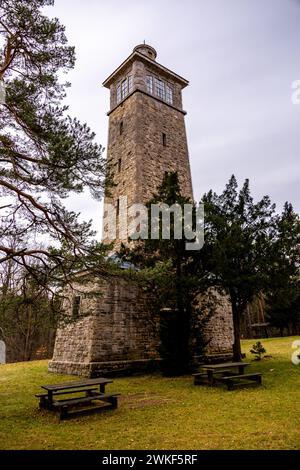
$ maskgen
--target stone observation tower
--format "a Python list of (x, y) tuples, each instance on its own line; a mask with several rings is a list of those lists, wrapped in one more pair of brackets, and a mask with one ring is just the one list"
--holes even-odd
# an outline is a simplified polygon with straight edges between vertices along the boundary
[[(105, 203), (112, 204), (117, 218), (120, 213), (120, 202), (125, 195), (128, 207), (135, 203), (148, 202), (161, 183), (166, 171), (177, 171), (183, 195), (193, 199), (193, 195), (184, 118), (185, 114), (182, 105), (182, 89), (188, 85), (188, 81), (165, 67), (156, 62), (156, 51), (150, 46), (143, 44), (135, 47), (132, 53), (102, 84), (110, 90), (109, 128), (107, 160), (113, 175), (114, 184), (110, 189), (110, 195), (105, 197)], [(117, 276), (92, 278), (87, 274), (77, 274), (82, 282), (74, 281), (73, 288), (66, 288), (66, 309), (75, 321), (57, 331), (53, 358), (49, 365), (49, 371), (92, 377), (103, 374), (150, 370), (160, 363), (160, 313), (151, 310), (152, 300), (136, 285)], [(206, 325), (205, 336), (207, 340), (206, 356), (219, 359), (232, 356), (232, 321), (230, 309), (225, 298), (218, 301), (215, 314)], [(116, 231), (116, 248), (123, 238)], [(80, 318), (82, 312), (85, 316)]]
[[(166, 171), (177, 171), (182, 192), (186, 197), (193, 197), (184, 117), (186, 113), (182, 107), (182, 89), (188, 85), (188, 81), (165, 67), (156, 62), (157, 52), (150, 46), (143, 44), (135, 47), (131, 55), (104, 81), (103, 85), (110, 89), (109, 133), (108, 140), (107, 160), (114, 176), (114, 186), (110, 191), (110, 197), (106, 197), (105, 202), (113, 205), (118, 216), (122, 202), (122, 196), (126, 196), (128, 207), (135, 203), (144, 203), (150, 200), (160, 184)], [(119, 235), (117, 232), (117, 247)], [(108, 241), (104, 234), (104, 241)]]

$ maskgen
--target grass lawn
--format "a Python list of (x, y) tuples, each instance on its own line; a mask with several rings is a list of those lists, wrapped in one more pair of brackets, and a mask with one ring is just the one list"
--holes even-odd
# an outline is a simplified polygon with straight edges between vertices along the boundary
[[(47, 373), (47, 361), (0, 365), (0, 449), (133, 449), (196, 449), (200, 450), (213, 449), (300, 449), (300, 430), (299, 426), (300, 406), (300, 365), (293, 365), (291, 361), (292, 341), (299, 338), (290, 337), (261, 340), (271, 358), (251, 364), (247, 370), (263, 372), (263, 387), (236, 390), (230, 392), (223, 388), (211, 388), (204, 386), (194, 386), (191, 376), (176, 378), (164, 378), (158, 375), (113, 379), (114, 383), (108, 385), (107, 391), (121, 392), (120, 404), (117, 410), (82, 417), (59, 423), (54, 413), (38, 410), (38, 401), (33, 394), (40, 392), (40, 384), (69, 381), (70, 377)], [(252, 356), (249, 352), (254, 340), (243, 341), (243, 349), (247, 354), (247, 361)]]

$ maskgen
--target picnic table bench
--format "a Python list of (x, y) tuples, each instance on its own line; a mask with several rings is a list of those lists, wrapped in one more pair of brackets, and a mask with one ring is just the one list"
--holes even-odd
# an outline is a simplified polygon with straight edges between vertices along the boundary
[(213, 386), (214, 385), (223, 384), (227, 385), (228, 390), (232, 390), (239, 387), (240, 388), (253, 385), (262, 385), (262, 373), (253, 373), (245, 374), (245, 368), (251, 363), (241, 362), (232, 362), (230, 363), (212, 364), (206, 365), (202, 365), (199, 372), (193, 374), (195, 385), (201, 385), (201, 384)]
[(262, 383), (262, 374), (260, 373), (251, 373), (247, 374), (243, 374), (239, 375), (238, 374), (230, 376), (225, 376), (221, 378), (221, 381), (225, 383), (227, 386), (228, 390), (232, 390), (235, 388), (240, 388), (247, 387), (253, 385), (261, 385)]
[[(34, 395), (40, 399), (39, 407), (43, 409), (54, 410), (59, 411), (60, 419), (65, 419), (76, 415), (87, 414), (94, 412), (102, 411), (106, 409), (113, 409), (118, 407), (118, 393), (113, 393), (109, 394), (105, 393), (105, 389), (106, 385), (113, 382), (112, 380), (104, 378), (98, 378), (94, 379), (90, 379), (57, 384), (44, 385), (40, 386), (47, 392)], [(77, 394), (75, 397), (67, 398), (64, 396)], [(61, 399), (56, 398), (61, 397)]]

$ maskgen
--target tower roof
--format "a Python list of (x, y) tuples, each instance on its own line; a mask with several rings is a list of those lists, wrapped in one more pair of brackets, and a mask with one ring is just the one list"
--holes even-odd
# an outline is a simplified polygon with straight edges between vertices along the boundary
[(143, 43), (144, 44), (137, 45), (133, 50), (133, 52), (137, 51), (144, 55), (153, 60), (155, 60), (157, 56), (157, 52), (156, 51), (153, 47)]
[(159, 72), (168, 77), (168, 76), (179, 83), (184, 88), (190, 83), (185, 79), (164, 66), (156, 62), (157, 52), (153, 47), (146, 44), (140, 44), (135, 47), (131, 55), (103, 82), (103, 87), (109, 88), (112, 82), (116, 79), (119, 74), (121, 75), (123, 70), (129, 65), (136, 60), (140, 60), (154, 68)]

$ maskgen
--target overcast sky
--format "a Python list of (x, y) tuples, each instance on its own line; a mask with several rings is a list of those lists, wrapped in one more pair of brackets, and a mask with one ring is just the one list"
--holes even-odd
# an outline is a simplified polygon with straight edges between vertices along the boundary
[[(131, 54), (133, 48), (144, 40), (158, 51), (157, 61), (190, 81), (190, 86), (183, 91), (184, 108), (187, 112), (186, 123), (195, 200), (199, 200), (202, 194), (210, 189), (221, 192), (232, 173), (236, 175), (240, 184), (248, 177), (255, 199), (268, 193), (280, 210), (285, 200), (291, 201), (300, 212), (300, 105), (291, 104), (292, 82), (300, 79), (300, 0), (137, 0), (56, 0), (55, 7), (46, 9), (50, 16), (57, 16), (66, 27), (66, 33), (70, 44), (75, 46), (77, 59), (75, 69), (67, 76), (72, 84), (67, 101), (70, 107), (70, 114), (86, 122), (97, 133), (97, 141), (106, 147), (108, 125), (109, 91), (100, 84)], [(82, 214), (83, 219), (93, 219), (95, 228), (100, 230), (102, 205), (92, 200), (87, 194), (69, 199), (68, 207)]]

